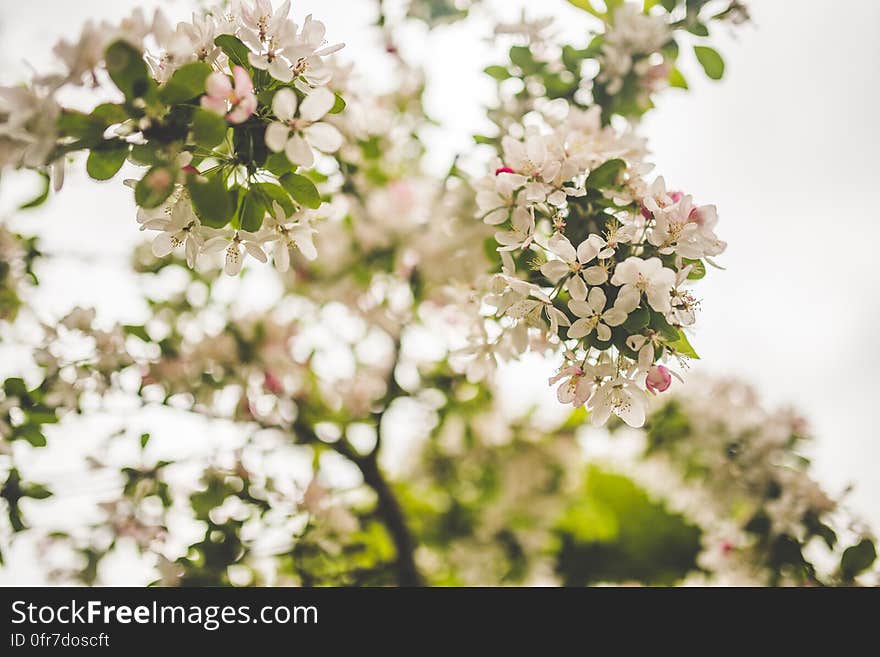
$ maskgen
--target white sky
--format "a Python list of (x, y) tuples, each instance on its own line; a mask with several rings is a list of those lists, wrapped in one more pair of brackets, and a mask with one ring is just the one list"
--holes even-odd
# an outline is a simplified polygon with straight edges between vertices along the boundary
[[(807, 415), (818, 437), (812, 454), (819, 479), (835, 494), (852, 482), (850, 506), (880, 528), (880, 477), (875, 473), (880, 451), (876, 410), (880, 353), (874, 341), (880, 319), (879, 275), (868, 245), (877, 223), (879, 129), (876, 110), (880, 96), (880, 1), (842, 0), (831, 7), (826, 0), (754, 0), (750, 3), (755, 25), (740, 30), (737, 40), (721, 33), (713, 40), (728, 62), (726, 79), (716, 84), (695, 73), (695, 64), (687, 59), (681, 64), (691, 83), (691, 93), (669, 92), (644, 125), (659, 170), (670, 184), (695, 195), (697, 202), (717, 204), (721, 219), (719, 234), (730, 246), (722, 260), (727, 272), (711, 271), (698, 290), (705, 301), (694, 344), (703, 359), (694, 369), (711, 374), (737, 374), (753, 382), (771, 403), (792, 403)], [(62, 194), (44, 208), (17, 220), (22, 228), (33, 226), (46, 236), (50, 250), (110, 255), (91, 264), (66, 260), (47, 269), (39, 302), (58, 310), (79, 302), (95, 304), (107, 317), (134, 317), (142, 308), (132, 300), (133, 278), (118, 271), (131, 244), (139, 239), (129, 192), (117, 180), (97, 186), (79, 172), (71, 175)], [(447, 28), (427, 39), (420, 34), (404, 35), (401, 44), (426, 62), (431, 76), (427, 109), (445, 128), (432, 137), (432, 161), (439, 166), (453, 153), (469, 148), (471, 133), (485, 126), (481, 108), (491, 100), (492, 84), (480, 71), (493, 60), (485, 23)], [(50, 46), (60, 36), (74, 37), (86, 18), (123, 16), (134, 6), (162, 6), (184, 16), (187, 4), (108, 0), (32, 0), (0, 7), (0, 82), (9, 83), (21, 79), (24, 59), (39, 68), (47, 64)], [(369, 73), (384, 60), (363, 52), (375, 45), (364, 25), (372, 19), (373, 0), (299, 0), (293, 3), (295, 18), (310, 12), (326, 23), (331, 41), (346, 41), (346, 54)], [(588, 25), (586, 16), (563, 1), (490, 0), (492, 5), (511, 18), (524, 6), (542, 15), (557, 14), (565, 36), (576, 40)], [(0, 187), (0, 213), (7, 214), (29, 191), (6, 180)], [(520, 365), (515, 385), (520, 395), (531, 395), (534, 373)]]

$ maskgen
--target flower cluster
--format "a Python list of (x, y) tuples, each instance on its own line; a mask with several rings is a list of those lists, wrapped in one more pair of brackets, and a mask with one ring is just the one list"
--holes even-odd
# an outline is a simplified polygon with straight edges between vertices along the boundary
[[(810, 437), (806, 421), (790, 409), (766, 410), (753, 388), (737, 380), (708, 381), (701, 380), (685, 387), (652, 412), (646, 428), (646, 459), (632, 468), (641, 484), (701, 527), (703, 549), (697, 563), (718, 582), (741, 585), (826, 582), (831, 578), (849, 582), (874, 560), (864, 558), (875, 550), (871, 533), (843, 513), (840, 503), (827, 495), (808, 472), (809, 463), (799, 452)], [(816, 549), (821, 546), (835, 554), (835, 568), (817, 567)], [(854, 541), (845, 551), (837, 549)]]
[[(33, 79), (28, 86), (0, 88), (0, 167), (25, 167), (43, 171), (48, 188), (31, 206), (46, 199), (51, 174), (60, 189), (67, 154), (88, 150), (87, 172), (98, 181), (112, 178), (126, 162), (149, 168), (141, 178), (126, 181), (134, 190), (141, 228), (158, 231), (153, 252), (164, 255), (183, 245), (190, 267), (202, 253), (226, 250), (226, 273), (236, 275), (247, 255), (265, 263), (270, 254), (280, 272), (288, 269), (292, 250), (314, 259), (313, 224), (322, 199), (316, 188), (318, 157), (336, 152), (343, 143), (339, 131), (324, 118), (345, 108), (344, 99), (329, 87), (333, 70), (324, 59), (343, 46), (326, 44), (324, 24), (308, 16), (300, 26), (288, 17), (290, 1), (275, 10), (269, 0), (235, 2), (227, 9), (208, 9), (173, 27), (159, 10), (149, 19), (139, 10), (118, 24), (87, 24), (76, 42), (61, 41), (55, 49), (62, 71)], [(120, 102), (101, 103), (87, 114), (63, 107), (57, 98), (66, 87), (100, 83), (107, 75)]]
[(571, 107), (563, 120), (521, 130), (521, 137), (506, 136), (502, 140), (502, 155), (478, 186), (477, 203), (483, 222), (500, 228), (495, 235), (502, 266), (484, 300), (504, 329), (496, 344), (511, 343), (513, 353), (524, 351), (532, 338), (563, 345), (565, 363), (550, 383), (559, 383), (558, 400), (578, 406), (587, 405), (596, 424), (604, 424), (612, 412), (634, 426), (643, 424), (647, 405), (646, 390), (653, 393), (666, 391), (673, 375), (664, 362), (697, 357), (683, 331), (694, 324), (698, 302), (688, 286), (705, 275), (706, 265), (726, 248), (713, 231), (718, 220), (714, 206), (696, 206), (691, 196), (667, 188), (661, 176), (648, 183), (642, 141), (601, 124), (599, 109), (584, 111)]

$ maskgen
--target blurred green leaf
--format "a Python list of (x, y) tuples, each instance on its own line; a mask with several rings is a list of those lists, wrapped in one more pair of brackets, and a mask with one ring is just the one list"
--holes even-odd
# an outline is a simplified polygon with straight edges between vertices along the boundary
[(723, 76), (725, 67), (724, 62), (719, 53), (710, 47), (702, 46), (694, 46), (694, 51), (698, 60), (708, 77), (714, 80), (720, 80)]
[(206, 148), (210, 149), (216, 146), (223, 141), (226, 136), (228, 127), (225, 118), (211, 111), (201, 108), (197, 108), (193, 114), (192, 133), (192, 138), (195, 143)]
[(161, 100), (168, 104), (179, 104), (201, 95), (205, 92), (205, 81), (213, 70), (209, 64), (199, 61), (195, 61), (182, 66), (175, 71), (159, 92)]
[(86, 167), (89, 175), (96, 180), (109, 180), (117, 173), (124, 163), (128, 155), (130, 147), (127, 143), (120, 140), (114, 140), (106, 143), (103, 147), (91, 150), (87, 159)]

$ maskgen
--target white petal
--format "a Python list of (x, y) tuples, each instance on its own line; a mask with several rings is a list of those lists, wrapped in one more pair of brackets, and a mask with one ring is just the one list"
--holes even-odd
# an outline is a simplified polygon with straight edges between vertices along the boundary
[(268, 148), (274, 152), (279, 152), (283, 151), (287, 143), (290, 132), (288, 127), (284, 124), (277, 122), (272, 122), (267, 128), (265, 134), (265, 142)]
[(307, 121), (312, 122), (316, 121), (323, 117), (333, 106), (335, 102), (335, 96), (328, 88), (323, 87), (316, 89), (303, 100), (300, 109), (300, 116)]
[(289, 89), (285, 88), (278, 91), (274, 96), (272, 102), (272, 108), (273, 112), (276, 116), (284, 121), (289, 121), (294, 117), (297, 106), (297, 98), (295, 93)]
[(152, 244), (152, 254), (160, 258), (167, 256), (173, 251), (172, 236), (170, 233), (164, 232), (157, 235)]
[(580, 276), (576, 275), (567, 280), (566, 286), (573, 299), (582, 300), (586, 298), (587, 292), (587, 288), (583, 280)]
[(289, 268), (290, 259), (288, 247), (284, 241), (279, 242), (274, 251), (274, 264), (278, 272), (287, 272)]
[(310, 167), (314, 162), (314, 156), (311, 148), (307, 142), (299, 135), (295, 135), (286, 143), (285, 152), (289, 160), (294, 163), (304, 167)]
[(329, 153), (337, 151), (341, 146), (343, 141), (343, 137), (336, 127), (326, 123), (321, 122), (314, 124), (305, 130), (309, 142), (316, 148), (324, 152)]
[(598, 313), (600, 313), (604, 310), (606, 302), (606, 296), (603, 290), (598, 287), (593, 287), (590, 291), (588, 297), (588, 303), (590, 307)]
[(542, 265), (540, 269), (543, 275), (547, 277), (550, 281), (555, 283), (571, 270), (569, 269), (567, 264), (558, 260), (552, 260)]
[(269, 73), (273, 78), (285, 83), (290, 82), (293, 77), (293, 73), (288, 63), (280, 57), (277, 57), (269, 64), (268, 69)]

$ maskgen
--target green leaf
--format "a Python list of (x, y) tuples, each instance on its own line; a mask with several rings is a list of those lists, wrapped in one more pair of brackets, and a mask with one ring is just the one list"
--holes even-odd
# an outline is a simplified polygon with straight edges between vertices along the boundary
[(205, 62), (197, 61), (183, 65), (173, 73), (171, 77), (160, 90), (160, 97), (167, 105), (179, 104), (201, 95), (205, 92), (205, 80), (212, 72), (212, 67)]
[(687, 31), (697, 36), (704, 37), (709, 37), (709, 31), (706, 25), (702, 23), (697, 21), (687, 26)]
[(661, 0), (660, 4), (665, 8), (667, 12), (673, 12), (677, 4), (678, 0)]
[(497, 65), (493, 65), (485, 68), (484, 72), (491, 77), (497, 80), (502, 81), (507, 79), (511, 76), (507, 68), (503, 66)]
[(52, 492), (47, 488), (41, 484), (31, 483), (26, 485), (22, 486), (22, 497), (26, 497), (40, 500), (42, 499), (46, 499), (52, 496)]
[(142, 449), (145, 448), (149, 441), (151, 437), (151, 433), (142, 433), (140, 437), (140, 444)]
[(122, 105), (113, 103), (102, 103), (93, 109), (89, 117), (102, 121), (107, 126), (121, 123), (130, 118)]
[(268, 209), (264, 196), (260, 194), (257, 189), (249, 189), (244, 195), (239, 212), (240, 227), (244, 230), (252, 232), (259, 230)]
[(626, 163), (621, 159), (613, 159), (604, 163), (589, 173), (585, 186), (597, 189), (604, 189), (616, 185), (620, 174), (626, 167)]
[(47, 173), (40, 171), (42, 172), (38, 172), (42, 179), (42, 188), (39, 194), (30, 200), (20, 205), (19, 209), (23, 210), (37, 207), (43, 204), (47, 199), (49, 195), (50, 185), (50, 177)]
[(288, 173), (281, 177), (279, 181), (284, 188), (298, 203), (307, 207), (314, 209), (318, 208), (321, 203), (320, 195), (313, 182), (304, 176), (292, 173)]
[(221, 176), (215, 175), (209, 178), (190, 174), (187, 186), (195, 212), (205, 225), (215, 228), (221, 228), (230, 222), (237, 208), (237, 200), (232, 197), (236, 192), (228, 190)]
[(66, 137), (70, 137), (89, 142), (96, 142), (103, 139), (103, 134), (108, 124), (100, 115), (96, 116), (89, 115), (75, 110), (70, 110), (64, 109), (58, 118), (57, 126), (60, 133)]
[(273, 211), (273, 202), (277, 202), (282, 208), (287, 216), (293, 214), (295, 207), (290, 195), (287, 190), (276, 184), (263, 182), (251, 184), (251, 188), (262, 197), (268, 211)]
[(116, 140), (110, 143), (104, 148), (92, 150), (89, 154), (86, 165), (88, 174), (95, 180), (110, 180), (119, 170), (125, 161), (129, 151), (129, 144)]
[(688, 275), (688, 280), (698, 280), (704, 278), (706, 274), (706, 268), (704, 263), (700, 260), (684, 259), (684, 265), (691, 265), (692, 269)]
[(145, 342), (150, 342), (151, 339), (145, 328), (145, 326), (141, 325), (123, 325), (122, 328), (125, 333), (136, 337)]
[(26, 440), (34, 447), (43, 447), (47, 445), (47, 441), (44, 435), (38, 426), (29, 424), (26, 424), (14, 429), (13, 435), (17, 438), (22, 438)]
[(248, 59), (249, 50), (245, 44), (235, 36), (224, 34), (215, 38), (214, 43), (223, 50), (232, 63), (250, 69), (250, 65)]
[(535, 72), (539, 69), (539, 65), (535, 61), (531, 52), (528, 46), (512, 46), (509, 51), (509, 55), (511, 62), (520, 68), (524, 74), (528, 75)]
[(296, 169), (296, 165), (290, 162), (285, 153), (283, 151), (278, 153), (270, 153), (267, 158), (263, 167), (276, 176), (281, 176)]
[(328, 113), (331, 114), (339, 114), (345, 109), (346, 105), (346, 101), (339, 94), (335, 94), (335, 100), (333, 105)]
[(132, 160), (137, 164), (146, 165), (161, 165), (166, 164), (167, 160), (160, 152), (161, 146), (152, 142), (148, 142), (144, 144), (133, 144), (130, 155)]
[(210, 149), (222, 142), (226, 137), (228, 125), (224, 117), (220, 116), (213, 112), (202, 108), (197, 108), (194, 113), (193, 117), (192, 132), (192, 138), (195, 143)]
[(592, 5), (591, 0), (567, 0), (570, 4), (589, 13), (594, 16), (599, 18), (603, 18), (604, 14), (595, 9)]
[(687, 90), (689, 88), (685, 78), (681, 72), (677, 67), (671, 67), (668, 77), (669, 85), (674, 88), (678, 88)]
[(648, 326), (650, 322), (650, 311), (644, 307), (640, 307), (632, 311), (622, 325), (625, 329), (631, 333), (635, 333), (640, 331)]
[(680, 329), (676, 329), (678, 334), (678, 339), (674, 341), (669, 342), (667, 346), (674, 350), (677, 354), (697, 360), (700, 358), (689, 342), (684, 332)]
[(133, 99), (147, 97), (155, 87), (155, 84), (149, 75), (148, 69), (140, 51), (127, 42), (119, 40), (113, 43), (107, 48), (105, 59), (107, 71), (113, 81), (130, 103)]
[(858, 544), (848, 547), (843, 553), (841, 560), (841, 573), (845, 579), (850, 580), (871, 566), (876, 559), (877, 555), (874, 543), (869, 538), (864, 538)]
[(138, 206), (145, 208), (155, 208), (162, 204), (170, 195), (173, 190), (175, 181), (174, 173), (169, 167), (161, 166), (153, 166), (135, 186), (135, 199)]
[(717, 80), (721, 79), (724, 73), (724, 61), (717, 51), (709, 47), (703, 46), (694, 46), (694, 51), (697, 58), (704, 70), (707, 76), (713, 80)]

